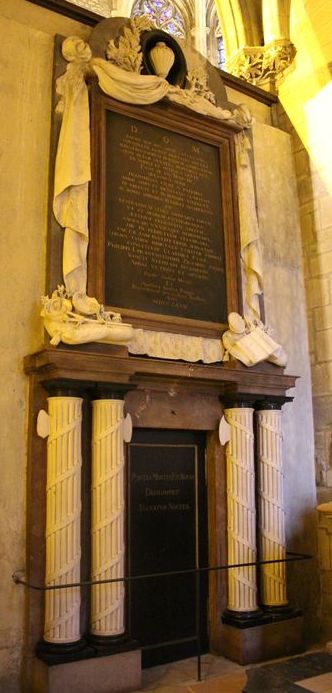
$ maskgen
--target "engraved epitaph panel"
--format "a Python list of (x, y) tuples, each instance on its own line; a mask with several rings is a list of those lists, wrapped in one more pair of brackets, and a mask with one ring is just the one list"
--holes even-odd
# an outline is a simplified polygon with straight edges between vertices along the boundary
[[(175, 571), (188, 571), (207, 564), (206, 499), (204, 477), (204, 435), (189, 432), (159, 431), (134, 431), (134, 438), (129, 447), (128, 474), (128, 545), (129, 573), (133, 576), (159, 573), (159, 577), (134, 580), (130, 586), (130, 632), (143, 648), (143, 663), (147, 666), (188, 656), (196, 653), (196, 619), (195, 615), (196, 583), (195, 574), (161, 576), (160, 573)], [(206, 644), (206, 575), (203, 574), (201, 599), (202, 613), (202, 642)]]
[(121, 307), (135, 306), (138, 310), (222, 323), (226, 322), (227, 316), (219, 157), (219, 151), (217, 147), (165, 129), (108, 111), (106, 119), (106, 216), (105, 261), (105, 302)]
[(240, 309), (238, 270), (238, 240), (233, 131), (225, 124), (164, 102), (147, 107), (125, 105), (106, 97), (93, 88), (91, 97), (92, 161), (92, 178), (90, 200), (89, 292), (109, 308), (121, 312), (123, 317), (140, 326), (196, 334), (219, 335), (221, 327), (226, 324), (228, 311)]

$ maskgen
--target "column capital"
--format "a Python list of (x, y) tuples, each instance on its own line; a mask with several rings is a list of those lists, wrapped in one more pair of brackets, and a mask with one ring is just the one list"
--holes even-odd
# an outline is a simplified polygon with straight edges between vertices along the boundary
[(89, 392), (91, 400), (100, 400), (104, 399), (117, 400), (123, 400), (128, 392), (136, 388), (136, 386), (127, 384), (99, 383)]
[(249, 394), (241, 393), (231, 393), (220, 396), (220, 400), (223, 405), (225, 409), (238, 408), (250, 408), (254, 409), (254, 405), (255, 403), (256, 397)]
[(263, 46), (253, 46), (245, 47), (240, 50), (231, 58), (227, 62), (227, 71), (236, 76), (263, 88), (269, 91), (275, 91), (283, 76), (287, 68), (289, 68), (295, 58), (296, 50), (293, 44), (287, 39), (277, 39)]
[(281, 410), (283, 405), (288, 402), (292, 402), (294, 397), (278, 396), (272, 395), (270, 396), (265, 396), (260, 399), (256, 399), (255, 404), (255, 410), (258, 411), (277, 410)]
[(67, 380), (59, 381), (52, 381), (43, 383), (43, 387), (45, 388), (47, 392), (49, 397), (72, 397), (76, 398), (81, 396), (82, 398), (83, 388), (78, 386), (74, 381)]
[(236, 408), (252, 408), (257, 411), (264, 410), (280, 410), (285, 403), (292, 402), (294, 398), (292, 397), (281, 395), (272, 395), (267, 394), (262, 395), (247, 393), (234, 392), (219, 396), (220, 400), (225, 409)]
[(44, 388), (50, 396), (58, 396), (84, 397), (92, 399), (123, 399), (128, 392), (138, 387), (130, 383), (104, 382), (91, 382), (79, 379), (80, 380), (65, 378), (58, 378), (53, 380), (48, 380), (42, 383)]

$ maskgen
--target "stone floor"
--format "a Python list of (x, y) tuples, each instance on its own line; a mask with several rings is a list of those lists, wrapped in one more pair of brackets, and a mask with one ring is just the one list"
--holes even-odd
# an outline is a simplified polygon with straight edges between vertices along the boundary
[(303, 655), (254, 666), (241, 666), (226, 659), (209, 654), (202, 656), (201, 681), (197, 681), (197, 660), (193, 658), (144, 670), (141, 693), (153, 692), (158, 693), (288, 693), (310, 691), (314, 693), (332, 693), (332, 655), (322, 650), (315, 650)]

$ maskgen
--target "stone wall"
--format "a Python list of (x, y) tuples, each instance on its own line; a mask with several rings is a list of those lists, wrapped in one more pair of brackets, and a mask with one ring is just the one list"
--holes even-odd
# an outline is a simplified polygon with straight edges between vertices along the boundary
[(19, 681), (24, 642), (24, 589), (13, 584), (11, 576), (15, 570), (25, 570), (25, 513), (27, 438), (28, 380), (23, 373), (23, 356), (39, 349), (43, 342), (43, 331), (39, 316), (41, 296), (45, 289), (45, 277), (51, 108), (51, 89), (53, 54), (53, 33), (86, 33), (86, 28), (22, 0), (0, 0), (0, 58), (2, 78), (0, 121), (2, 163), (0, 192), (1, 226), (0, 248), (2, 263), (0, 279), (2, 308), (0, 351), (2, 369), (0, 399), (0, 417), (2, 423), (0, 509), (1, 534), (0, 539), (0, 572), (1, 576), (0, 599), (0, 690), (9, 693), (20, 690)]
[[(293, 403), (283, 406), (283, 449), (285, 480), (286, 533), (288, 550), (316, 555), (317, 546), (315, 509), (316, 497), (314, 470), (314, 446), (311, 395), (310, 363), (308, 353), (308, 335), (306, 325), (306, 311), (301, 252), (300, 224), (297, 199), (296, 183), (290, 135), (276, 128), (258, 122), (254, 127), (253, 136), (259, 226), (263, 253), (264, 299), (267, 324), (274, 330), (276, 340), (283, 344), (288, 354), (287, 372), (298, 376), (296, 387), (290, 393), (294, 398)], [(306, 620), (306, 632), (317, 638), (317, 606), (319, 598), (319, 585), (316, 560), (300, 563), (288, 566), (289, 596), (291, 602), (303, 608)]]
[(279, 95), (285, 114), (279, 114), (279, 124), (293, 133), (293, 145), (301, 219), (301, 229), (312, 374), (315, 432), (316, 476), (319, 500), (332, 499), (332, 287), (332, 184), (331, 180), (332, 162), (332, 149), (329, 119), (332, 102), (331, 68), (332, 52), (332, 9), (330, 3), (311, 0), (304, 2), (293, 0), (290, 27), (292, 40), (297, 50), (295, 61), (280, 88)]

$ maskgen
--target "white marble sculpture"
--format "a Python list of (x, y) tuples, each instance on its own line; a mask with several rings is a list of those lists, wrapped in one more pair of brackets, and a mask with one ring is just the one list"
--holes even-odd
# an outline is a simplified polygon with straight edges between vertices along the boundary
[(155, 45), (150, 51), (149, 56), (150, 60), (155, 72), (155, 74), (161, 77), (166, 78), (170, 71), (174, 63), (175, 59), (175, 55), (172, 49), (163, 42), (159, 41)]
[(244, 312), (250, 319), (260, 319), (260, 312), (259, 297), (263, 292), (263, 274), (261, 252), (259, 238), (259, 230), (255, 198), (254, 184), (249, 154), (251, 146), (248, 136), (243, 130), (236, 137), (236, 153), (238, 184), (238, 196), (241, 252), (241, 266), (243, 289)]
[[(53, 208), (56, 219), (64, 229), (63, 270), (65, 288), (68, 299), (72, 304), (68, 310), (62, 310), (59, 316), (54, 309), (53, 297), (44, 300), (42, 314), (46, 327), (55, 345), (61, 341), (72, 344), (90, 341), (128, 342), (131, 338), (129, 326), (119, 329), (121, 317), (108, 316), (105, 322), (97, 302), (86, 295), (87, 279), (87, 251), (89, 235), (88, 222), (88, 186), (91, 179), (90, 154), (90, 135), (87, 75), (93, 73), (97, 76), (100, 88), (107, 94), (120, 101), (141, 105), (155, 103), (166, 96), (171, 100), (203, 114), (207, 114), (218, 119), (225, 119), (248, 128), (251, 118), (246, 110), (236, 109), (232, 113), (214, 105), (199, 79), (189, 81), (189, 89), (184, 89), (169, 84), (164, 76), (139, 74), (143, 65), (139, 38), (140, 32), (153, 27), (146, 25), (147, 18), (134, 18), (126, 28), (117, 46), (110, 40), (107, 52), (108, 60), (93, 58), (89, 44), (76, 37), (68, 37), (63, 43), (62, 52), (68, 63), (66, 71), (57, 81), (57, 91), (60, 98), (56, 111), (62, 114), (62, 119), (55, 166), (55, 179)], [(155, 49), (159, 54), (158, 60), (170, 68), (173, 58), (167, 46), (167, 58), (163, 45)], [(75, 305), (76, 295), (80, 295), (80, 310)]]
[[(249, 320), (260, 320), (258, 296), (262, 291), (262, 271), (259, 244), (259, 237), (252, 172), (249, 154), (250, 144), (243, 131), (251, 127), (252, 119), (247, 107), (239, 106), (231, 111), (215, 105), (215, 96), (208, 90), (207, 74), (198, 74), (188, 64), (188, 76), (186, 88), (170, 84), (163, 75), (174, 61), (167, 46), (167, 57), (163, 46), (159, 46), (159, 75), (142, 75), (142, 56), (139, 33), (154, 28), (147, 17), (138, 17), (131, 20), (117, 43), (109, 41), (105, 59), (92, 56), (90, 46), (80, 38), (70, 37), (64, 40), (62, 47), (63, 55), (68, 64), (65, 72), (57, 81), (58, 104), (57, 111), (62, 114), (62, 120), (56, 158), (53, 208), (56, 219), (64, 229), (63, 270), (66, 301), (58, 311), (58, 294), (43, 299), (42, 315), (45, 326), (55, 345), (61, 341), (68, 344), (77, 344), (91, 341), (132, 344), (132, 353), (149, 353), (149, 349), (138, 350), (138, 343), (147, 342), (128, 325), (121, 322), (121, 316), (105, 312), (95, 299), (87, 296), (87, 251), (89, 238), (88, 215), (89, 182), (91, 178), (90, 153), (90, 133), (87, 76), (93, 74), (97, 76), (100, 89), (108, 95), (122, 102), (141, 105), (156, 103), (165, 97), (172, 101), (204, 115), (227, 121), (237, 129), (243, 129), (235, 138), (237, 157), (241, 250), (245, 312)], [(223, 360), (223, 350), (215, 339), (202, 344), (201, 353), (210, 352), (207, 362)], [(168, 353), (166, 346), (158, 350), (167, 358), (176, 358)], [(226, 347), (227, 352), (238, 358), (239, 347), (231, 350)], [(187, 349), (183, 349), (179, 357), (188, 360)], [(193, 344), (189, 351), (198, 354), (197, 345)], [(159, 333), (159, 342), (164, 339), (163, 333)], [(240, 341), (238, 336), (230, 341)], [(252, 365), (250, 357), (247, 365)]]
[(128, 347), (129, 352), (136, 355), (144, 354), (156, 358), (165, 358), (175, 360), (184, 360), (193, 363), (199, 361), (206, 363), (214, 363), (222, 361), (224, 351), (222, 341), (218, 339), (213, 339), (177, 334), (139, 329), (135, 329), (132, 340), (129, 342)]
[(53, 292), (51, 298), (47, 296), (42, 298), (43, 307), (41, 312), (46, 330), (51, 337), (51, 344), (56, 346), (61, 342), (72, 345), (76, 344), (94, 342), (125, 344), (132, 338), (134, 330), (130, 324), (122, 322), (120, 314), (104, 311), (103, 307), (95, 299), (87, 297), (86, 293), (75, 292), (71, 298), (62, 285)]
[(229, 330), (223, 334), (222, 339), (225, 351), (223, 360), (228, 361), (230, 356), (240, 361), (247, 366), (253, 366), (262, 361), (267, 360), (281, 367), (287, 366), (287, 356), (282, 346), (276, 343), (269, 333), (268, 329), (261, 321), (257, 320), (253, 321), (234, 312), (228, 315), (229, 326)]

